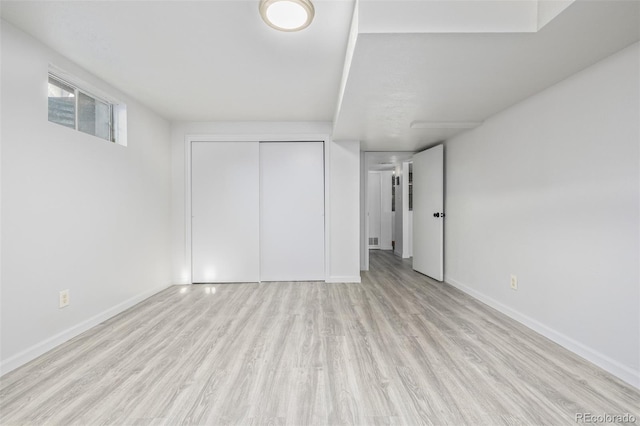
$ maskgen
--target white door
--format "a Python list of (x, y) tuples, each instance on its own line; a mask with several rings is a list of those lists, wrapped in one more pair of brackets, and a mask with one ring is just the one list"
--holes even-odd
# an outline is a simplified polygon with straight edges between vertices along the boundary
[(192, 142), (191, 151), (192, 195), (192, 283), (216, 282), (255, 282), (259, 281), (259, 146), (258, 142)]
[(413, 155), (413, 269), (439, 281), (443, 281), (443, 235), (444, 221), (443, 158), (443, 146), (440, 145)]
[(325, 279), (324, 264), (324, 147), (323, 142), (260, 142), (260, 276), (262, 281), (308, 281)]
[(376, 249), (380, 248), (381, 227), (381, 174), (378, 172), (369, 172), (368, 181), (368, 227), (369, 249)]

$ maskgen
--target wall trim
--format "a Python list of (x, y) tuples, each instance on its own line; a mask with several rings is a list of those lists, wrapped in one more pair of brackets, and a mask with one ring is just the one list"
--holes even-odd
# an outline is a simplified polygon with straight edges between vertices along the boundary
[(166, 285), (142, 293), (126, 300), (112, 307), (42, 341), (0, 362), (0, 376), (4, 375), (22, 366), (75, 337), (107, 320), (119, 314), (133, 306), (166, 289), (172, 285)]
[(596, 350), (583, 344), (560, 332), (480, 292), (445, 275), (445, 282), (504, 314), (563, 347), (610, 373), (636, 388), (640, 389), (640, 371), (636, 371), (603, 354)]
[(358, 276), (332, 276), (327, 278), (325, 282), (328, 283), (361, 283), (361, 278), (358, 274)]

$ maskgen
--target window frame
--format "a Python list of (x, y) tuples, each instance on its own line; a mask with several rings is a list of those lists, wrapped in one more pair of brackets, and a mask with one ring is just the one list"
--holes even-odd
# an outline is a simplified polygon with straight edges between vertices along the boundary
[[(57, 68), (50, 65), (48, 70), (47, 87), (51, 80), (69, 88), (73, 89), (74, 99), (74, 128), (55, 121), (47, 120), (50, 122), (100, 139), (101, 140), (124, 146), (127, 146), (126, 127), (126, 105), (109, 96), (105, 95), (98, 89), (84, 82)], [(79, 114), (80, 94), (107, 105), (109, 118), (109, 140), (103, 137), (94, 133), (89, 133), (80, 129)]]

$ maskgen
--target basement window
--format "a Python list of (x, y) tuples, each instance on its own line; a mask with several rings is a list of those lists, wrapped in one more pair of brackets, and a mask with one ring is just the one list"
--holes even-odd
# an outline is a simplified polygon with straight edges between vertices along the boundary
[(91, 88), (84, 84), (76, 84), (67, 76), (62, 76), (55, 73), (49, 72), (48, 81), (48, 121), (112, 142), (126, 146), (126, 105), (111, 100), (105, 96), (96, 95), (97, 90)]

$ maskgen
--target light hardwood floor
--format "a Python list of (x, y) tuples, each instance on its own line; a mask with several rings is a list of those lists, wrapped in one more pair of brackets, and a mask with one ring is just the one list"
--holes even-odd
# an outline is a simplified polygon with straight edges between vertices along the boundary
[(433, 281), (412, 271), (409, 263), (383, 251), (371, 253), (371, 271), (363, 274), (363, 284), (277, 283), (176, 286), (162, 292), (3, 377), (0, 384), (0, 424), (136, 424), (260, 424), (287, 425), (359, 424), (368, 425), (405, 424), (478, 425), (523, 424), (548, 425), (575, 424), (576, 413), (611, 414), (631, 413), (640, 420), (640, 393), (607, 373), (450, 286)]

